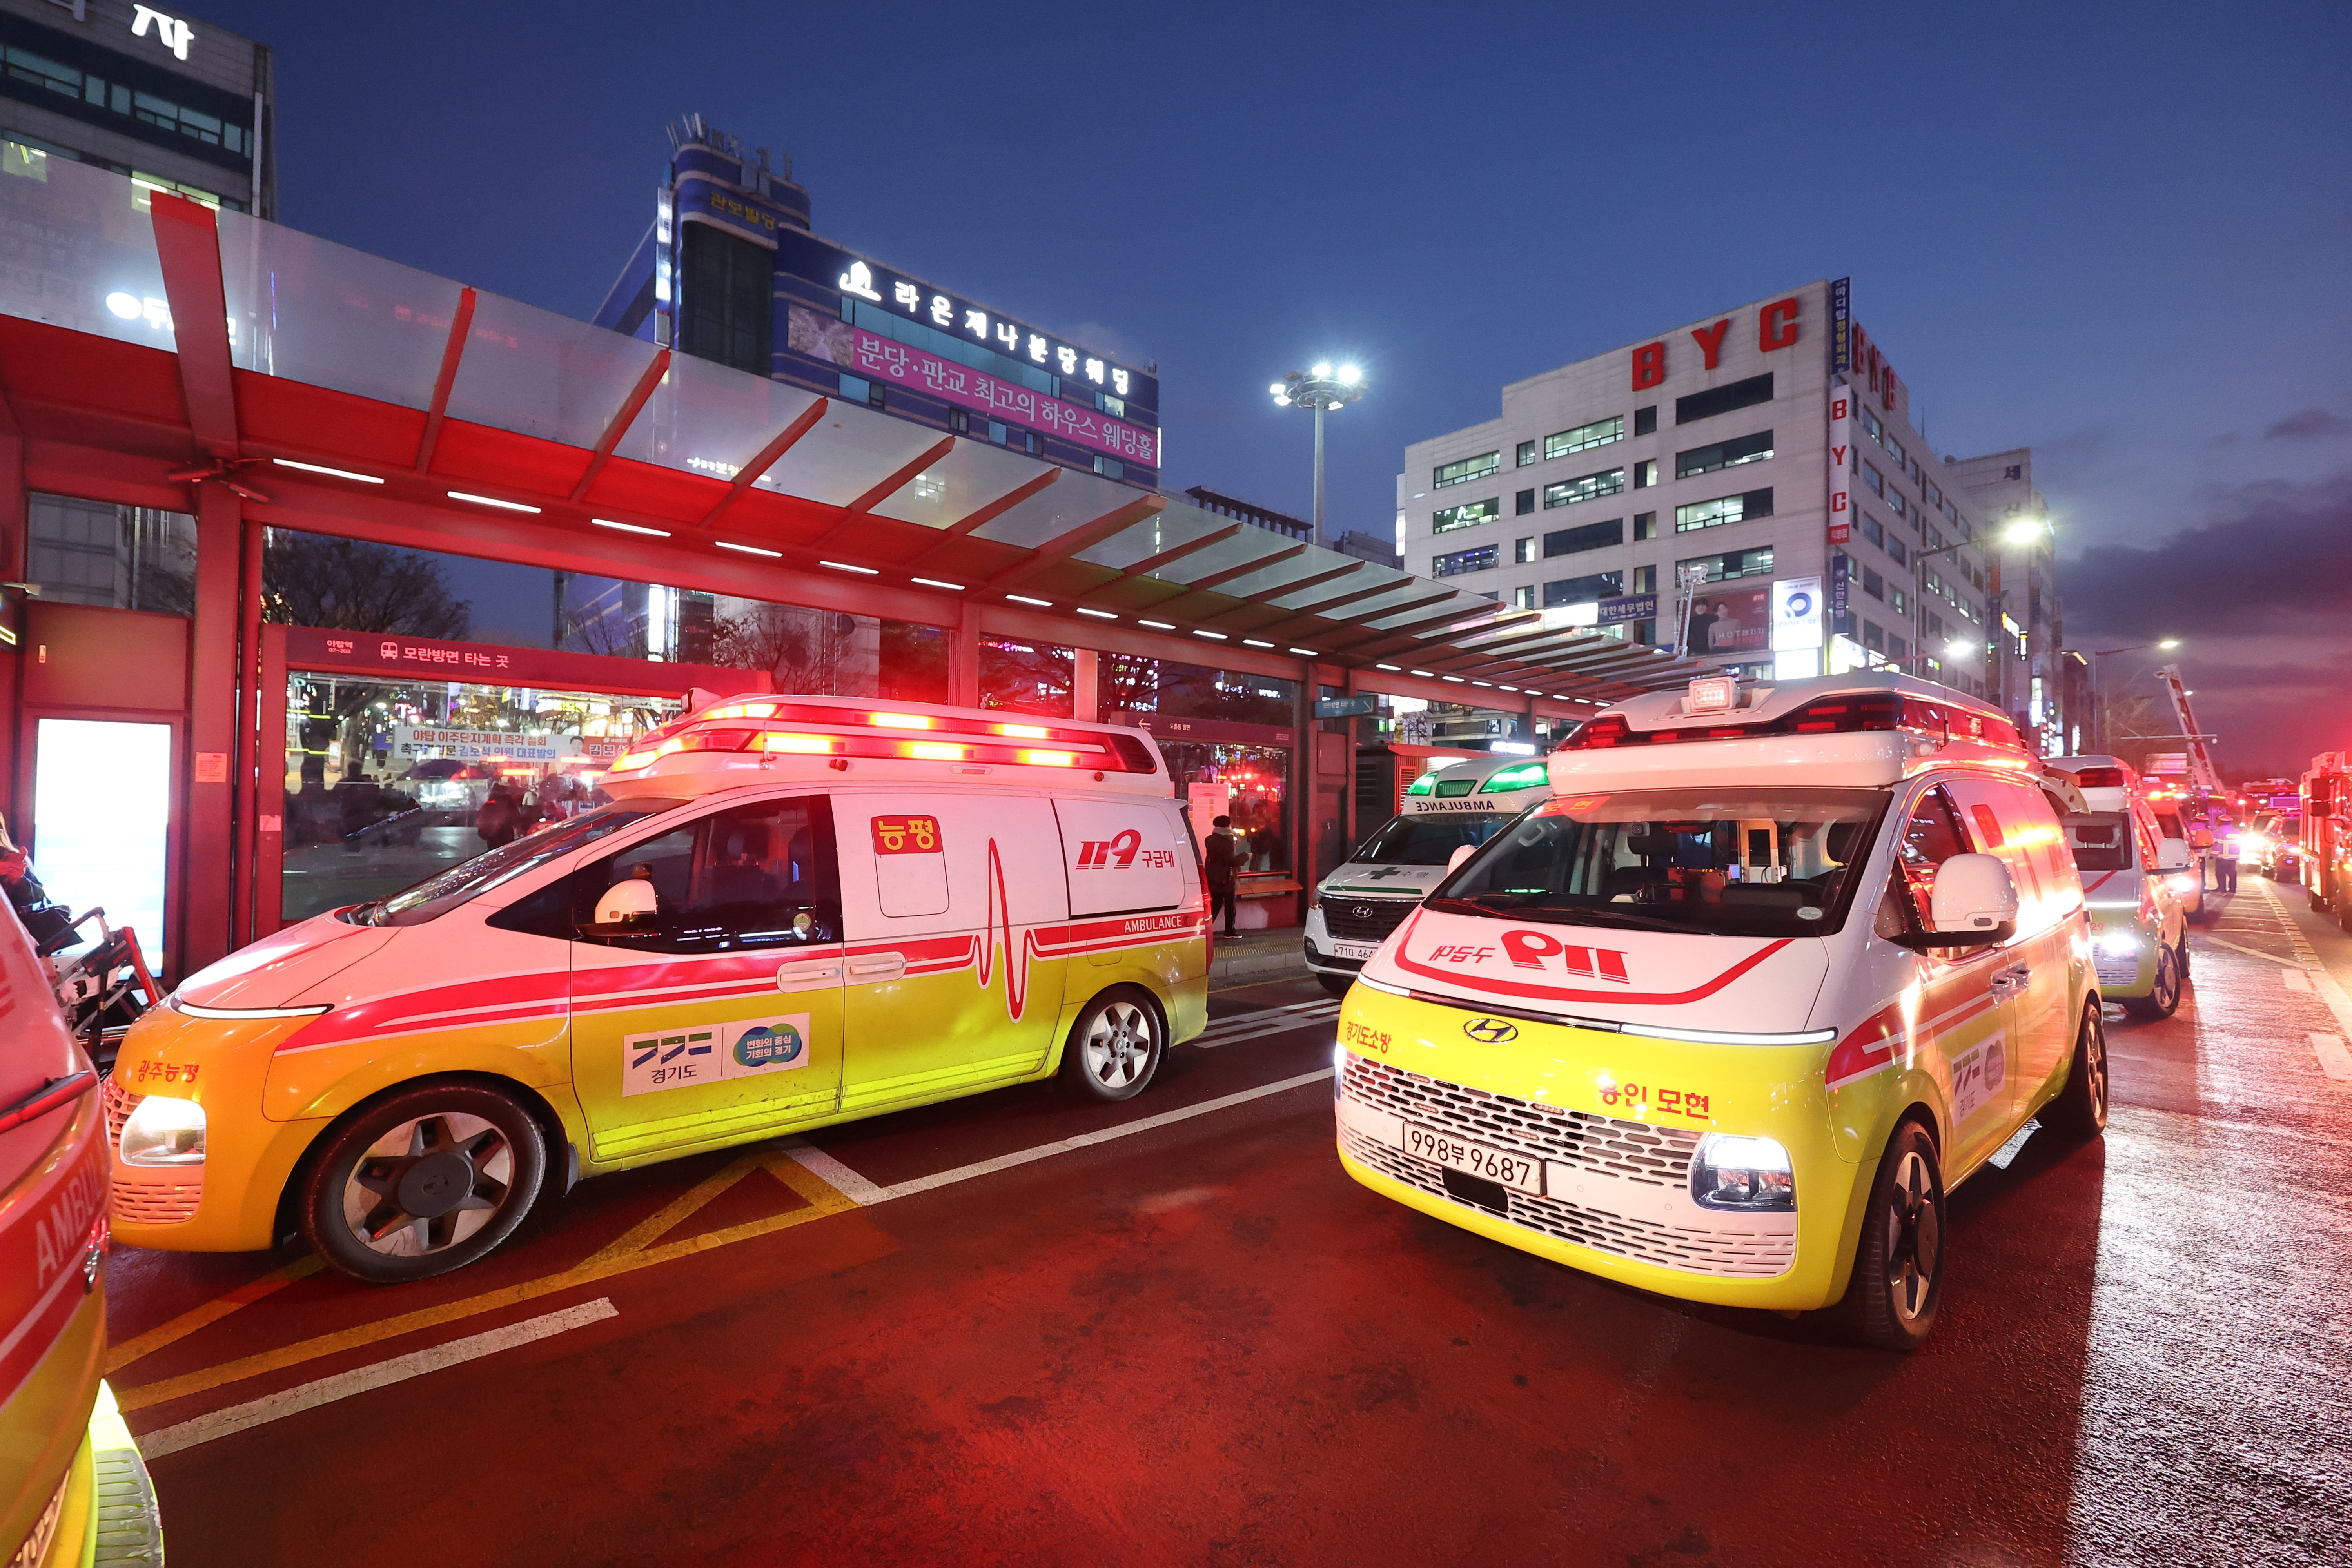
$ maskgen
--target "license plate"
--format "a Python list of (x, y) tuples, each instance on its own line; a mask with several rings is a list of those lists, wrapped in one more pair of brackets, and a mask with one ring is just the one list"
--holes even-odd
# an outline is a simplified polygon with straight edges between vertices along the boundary
[(1541, 1162), (1455, 1138), (1428, 1128), (1408, 1123), (1404, 1129), (1404, 1151), (1418, 1158), (1488, 1180), (1528, 1195), (1543, 1195)]
[(1333, 949), (1334, 956), (1355, 961), (1369, 961), (1377, 951), (1377, 944), (1341, 942), (1334, 942)]

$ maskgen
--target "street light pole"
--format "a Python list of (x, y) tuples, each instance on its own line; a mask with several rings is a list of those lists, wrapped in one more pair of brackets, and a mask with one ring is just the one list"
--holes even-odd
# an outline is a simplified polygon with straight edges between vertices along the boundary
[(1327, 543), (1325, 519), (1325, 414), (1360, 399), (1365, 390), (1360, 371), (1354, 364), (1342, 364), (1336, 369), (1327, 362), (1318, 362), (1308, 371), (1294, 371), (1269, 388), (1276, 406), (1311, 408), (1315, 422), (1313, 506), (1314, 543)]

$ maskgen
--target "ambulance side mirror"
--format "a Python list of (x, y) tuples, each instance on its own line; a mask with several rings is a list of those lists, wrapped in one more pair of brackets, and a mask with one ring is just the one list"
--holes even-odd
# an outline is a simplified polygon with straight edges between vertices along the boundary
[(658, 913), (658, 897), (654, 883), (643, 879), (632, 878), (616, 883), (603, 895), (594, 910), (594, 926), (601, 931), (650, 926)]
[(1446, 865), (1446, 872), (1450, 874), (1475, 853), (1475, 847), (1469, 845), (1457, 846), (1450, 854)]
[(2165, 838), (2158, 844), (2157, 869), (2160, 872), (2171, 872), (2185, 871), (2190, 868), (2190, 857), (2189, 845), (2180, 838)]
[(1918, 948), (1971, 947), (2004, 942), (2013, 935), (2020, 900), (2007, 867), (1996, 857), (1985, 854), (1961, 854), (1948, 858), (1937, 868), (1932, 893), (1927, 931), (1908, 934), (1903, 943)]

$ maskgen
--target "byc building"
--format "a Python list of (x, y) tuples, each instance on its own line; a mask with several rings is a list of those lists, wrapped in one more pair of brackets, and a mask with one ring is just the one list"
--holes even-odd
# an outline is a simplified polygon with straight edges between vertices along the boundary
[(1671, 647), (1750, 676), (1788, 678), (1891, 664), (1990, 697), (1997, 584), (1983, 535), (1993, 521), (1913, 426), (1910, 385), (1851, 316), (1843, 281), (1816, 281), (1502, 388), (1500, 417), (1411, 445), (1398, 483), (1398, 538), (1407, 566), (1570, 626), (1595, 626), (1634, 642)]

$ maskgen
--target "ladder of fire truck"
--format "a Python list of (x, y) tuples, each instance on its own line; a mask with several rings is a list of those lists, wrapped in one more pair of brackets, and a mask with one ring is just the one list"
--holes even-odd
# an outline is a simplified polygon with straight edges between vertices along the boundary
[(2189, 777), (2194, 793), (2209, 799), (2226, 796), (2227, 791), (2213, 760), (2206, 739), (2198, 725), (2178, 665), (2167, 665), (2157, 669), (2157, 677), (2167, 691), (2185, 742), (2189, 767)]

